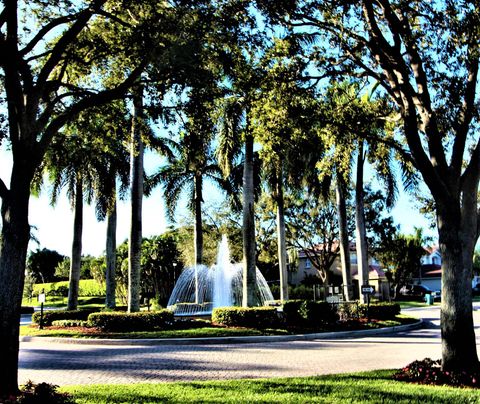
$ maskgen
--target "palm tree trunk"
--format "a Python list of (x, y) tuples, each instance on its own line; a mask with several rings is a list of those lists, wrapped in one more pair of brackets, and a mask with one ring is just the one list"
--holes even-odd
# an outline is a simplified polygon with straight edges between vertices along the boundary
[(359, 291), (360, 301), (365, 304), (366, 298), (361, 292), (362, 285), (368, 285), (369, 281), (369, 277), (368, 258), (365, 223), (364, 210), (363, 172), (365, 158), (364, 153), (364, 146), (363, 141), (359, 141), (359, 147), (357, 163), (356, 188), (355, 198), (356, 206), (355, 212), (356, 214), (356, 243), (357, 259), (359, 282)]
[(280, 168), (276, 186), (277, 217), (277, 238), (279, 267), (280, 283), (280, 300), (285, 301), (289, 299), (288, 292), (288, 284), (287, 261), (286, 239), (285, 232), (284, 200), (283, 195), (283, 184), (282, 186), (283, 178), (282, 171)]
[(352, 288), (351, 273), (350, 250), (350, 246), (348, 234), (347, 217), (345, 194), (345, 184), (339, 173), (337, 173), (336, 186), (336, 195), (337, 211), (339, 227), (339, 242), (342, 273), (342, 277), (344, 288), (345, 301), (350, 301), (352, 298)]
[(115, 200), (111, 209), (108, 213), (107, 218), (106, 254), (106, 271), (105, 275), (106, 279), (106, 300), (105, 304), (107, 308), (112, 309), (116, 308), (116, 240), (117, 218), (117, 205)]
[(243, 307), (250, 307), (255, 305), (256, 269), (256, 250), (255, 229), (254, 206), (254, 185), (253, 176), (254, 172), (253, 149), (254, 140), (252, 134), (247, 134), (245, 141), (245, 158), (243, 180), (243, 197), (244, 197), (243, 212), (243, 299), (242, 303)]
[(200, 303), (199, 299), (198, 290), (198, 275), (197, 266), (202, 264), (203, 260), (203, 240), (202, 217), (202, 210), (201, 212), (203, 198), (202, 193), (202, 176), (200, 173), (196, 173), (194, 177), (194, 188), (195, 192), (194, 199), (195, 213), (194, 236), (195, 265), (195, 302)]
[(131, 170), (130, 174), (131, 182), (131, 224), (129, 240), (129, 257), (128, 280), (128, 312), (138, 312), (140, 309), (140, 285), (141, 263), (142, 223), (143, 176), (143, 143), (141, 129), (142, 125), (143, 107), (143, 90), (140, 86), (135, 90), (133, 99), (134, 107), (132, 120), (131, 139)]
[(83, 182), (81, 174), (77, 174), (76, 178), (75, 191), (74, 222), (71, 259), (70, 266), (68, 299), (67, 310), (77, 310), (78, 306), (79, 285), (81, 269), (82, 240), (83, 224)]
[(2, 360), (2, 379), (0, 385), (0, 397), (7, 397), (18, 393), (18, 368), (19, 334), (20, 312), (22, 297), (27, 250), (30, 233), (30, 229), (28, 221), (28, 210), (30, 191), (30, 183), (26, 175), (18, 165), (13, 165), (10, 191), (6, 191), (2, 196), (2, 204), (1, 209), (2, 223), (0, 243), (0, 353)]

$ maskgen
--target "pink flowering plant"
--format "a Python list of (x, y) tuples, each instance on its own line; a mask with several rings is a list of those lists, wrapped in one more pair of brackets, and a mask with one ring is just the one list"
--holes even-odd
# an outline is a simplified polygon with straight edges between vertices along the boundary
[(429, 358), (415, 361), (403, 368), (393, 375), (394, 380), (423, 384), (446, 385), (460, 387), (465, 387), (480, 388), (480, 369), (475, 371), (444, 371), (441, 367), (441, 360), (433, 360)]

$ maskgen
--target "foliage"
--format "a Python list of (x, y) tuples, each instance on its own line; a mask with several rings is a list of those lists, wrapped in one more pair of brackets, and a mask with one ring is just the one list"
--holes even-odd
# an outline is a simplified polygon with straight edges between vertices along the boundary
[(461, 387), (467, 387), (480, 388), (480, 371), (443, 371), (441, 365), (441, 360), (433, 360), (429, 358), (415, 361), (403, 368), (393, 375), (393, 380), (423, 384), (442, 385)]
[(377, 256), (379, 260), (386, 268), (386, 275), (394, 288), (397, 296), (401, 287), (411, 282), (412, 275), (419, 273), (421, 266), (421, 259), (425, 254), (424, 245), (426, 241), (422, 234), (422, 230), (417, 228), (414, 235), (399, 235), (385, 243), (381, 250), (377, 251)]
[[(142, 242), (142, 251), (141, 266), (142, 270), (141, 279), (141, 293), (144, 298), (154, 298), (159, 305), (165, 306), (172, 291), (176, 280), (183, 269), (183, 263), (179, 247), (181, 245), (175, 232), (168, 232), (162, 235), (149, 238), (144, 238)], [(126, 241), (117, 247), (117, 260), (116, 277), (117, 297), (126, 304), (126, 293), (128, 282), (128, 242)]]
[(283, 312), (284, 320), (287, 325), (299, 325), (303, 322), (303, 318), (300, 314), (300, 308), (305, 300), (292, 300), (294, 299), (283, 302), (283, 309), (282, 307)]
[(66, 327), (64, 328), (73, 327), (87, 327), (89, 324), (87, 320), (73, 320), (69, 319), (71, 320), (54, 320), (51, 325), (55, 327)]
[(311, 285), (299, 284), (301, 285), (290, 287), (289, 288), (289, 295), (291, 299), (302, 299), (306, 300), (310, 299), (313, 295), (313, 289)]
[(360, 317), (367, 317), (367, 310), (368, 310), (370, 318), (381, 320), (388, 320), (393, 319), (400, 313), (401, 309), (399, 303), (393, 303), (384, 302), (380, 303), (371, 303), (370, 305), (364, 304), (358, 304), (358, 312)]
[[(94, 309), (82, 309), (78, 310), (71, 311), (65, 310), (48, 310), (43, 312), (43, 325), (48, 326), (52, 325), (52, 322), (58, 320), (87, 320), (90, 314), (96, 310)], [(32, 322), (36, 324), (40, 323), (41, 314), (40, 310), (32, 314)]]
[[(43, 283), (34, 285), (34, 289), (33, 296), (37, 296), (43, 289), (47, 296), (64, 296), (65, 290), (68, 286), (69, 282), (67, 281), (62, 281), (60, 282)], [(105, 296), (105, 287), (100, 284), (94, 279), (86, 279), (84, 280), (80, 280), (79, 287), (79, 296)]]
[(307, 300), (302, 303), (299, 309), (299, 313), (305, 323), (311, 326), (316, 326), (324, 324), (330, 324), (335, 323), (338, 319), (337, 309), (336, 306), (327, 302), (323, 302), (313, 301)]
[(316, 327), (322, 325), (333, 324), (338, 320), (337, 307), (334, 305), (326, 302), (307, 300), (288, 300), (283, 305), (284, 320), (287, 326), (299, 326)]
[(15, 399), (11, 400), (2, 401), (2, 403), (9, 404), (42, 404), (46, 403), (53, 404), (73, 404), (76, 402), (70, 393), (62, 392), (58, 392), (58, 386), (46, 383), (33, 383), (32, 381), (28, 381), (25, 385), (21, 386), (20, 393)]
[(162, 310), (155, 312), (138, 312), (134, 313), (114, 312), (93, 313), (88, 316), (88, 321), (90, 326), (99, 328), (104, 331), (115, 331), (119, 332), (126, 331), (145, 331), (165, 328), (166, 327), (170, 327), (174, 322), (173, 312), (166, 310)]
[(225, 307), (221, 308), (214, 308), (212, 315), (212, 324), (218, 324), (230, 327), (242, 327), (265, 328), (271, 327), (278, 323), (278, 316), (276, 308), (270, 307), (250, 307), (246, 308), (242, 307)]
[(64, 260), (64, 256), (55, 251), (44, 248), (41, 250), (37, 248), (37, 250), (30, 253), (27, 260), (27, 273), (34, 278), (35, 282), (51, 282), (55, 280), (55, 270), (58, 264)]
[(358, 301), (353, 301), (351, 302), (344, 302), (339, 304), (337, 308), (338, 315), (340, 320), (343, 321), (356, 320), (360, 318), (361, 314), (359, 309), (359, 305)]

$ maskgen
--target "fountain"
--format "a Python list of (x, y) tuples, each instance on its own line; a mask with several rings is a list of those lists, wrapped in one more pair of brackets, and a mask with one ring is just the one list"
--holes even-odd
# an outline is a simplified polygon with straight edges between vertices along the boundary
[[(227, 238), (224, 234), (219, 246), (216, 264), (209, 268), (203, 265), (185, 268), (178, 279), (168, 302), (167, 308), (173, 311), (176, 316), (195, 316), (210, 315), (215, 307), (241, 306), (243, 291), (243, 264), (231, 263)], [(265, 279), (257, 268), (256, 273), (257, 282), (256, 293), (258, 307), (264, 305), (266, 301), (274, 299)]]

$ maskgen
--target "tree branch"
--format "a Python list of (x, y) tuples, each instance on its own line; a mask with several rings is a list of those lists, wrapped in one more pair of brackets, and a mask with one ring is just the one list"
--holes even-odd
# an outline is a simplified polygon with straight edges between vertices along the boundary
[(43, 88), (53, 70), (58, 64), (68, 46), (70, 46), (74, 40), (87, 24), (92, 16), (107, 0), (95, 0), (91, 7), (85, 9), (79, 13), (75, 21), (67, 31), (62, 35), (53, 48), (50, 56), (38, 74), (37, 84), (40, 89), (40, 93), (42, 93)]
[(24, 48), (20, 50), (20, 56), (24, 56), (34, 49), (37, 44), (53, 29), (59, 26), (75, 20), (76, 17), (78, 17), (78, 14), (74, 14), (72, 15), (59, 17), (51, 21), (40, 29), (36, 35), (32, 39)]
[(468, 77), (466, 85), (465, 95), (456, 121), (458, 124), (456, 130), (456, 135), (452, 153), (452, 161), (451, 165), (454, 176), (458, 177), (460, 176), (463, 164), (463, 157), (465, 149), (466, 141), (471, 121), (472, 121), (475, 108), (475, 102), (479, 65), (478, 53), (479, 49), (478, 43), (475, 37), (471, 38), (470, 45), (468, 49)]
[(128, 90), (140, 76), (148, 62), (147, 58), (142, 60), (141, 64), (134, 69), (124, 82), (114, 88), (105, 90), (90, 96), (84, 98), (74, 104), (65, 111), (52, 120), (45, 130), (39, 145), (39, 157), (43, 156), (44, 153), (53, 136), (64, 126), (64, 124), (71, 120), (83, 111), (89, 108), (102, 105), (119, 98), (123, 97)]

